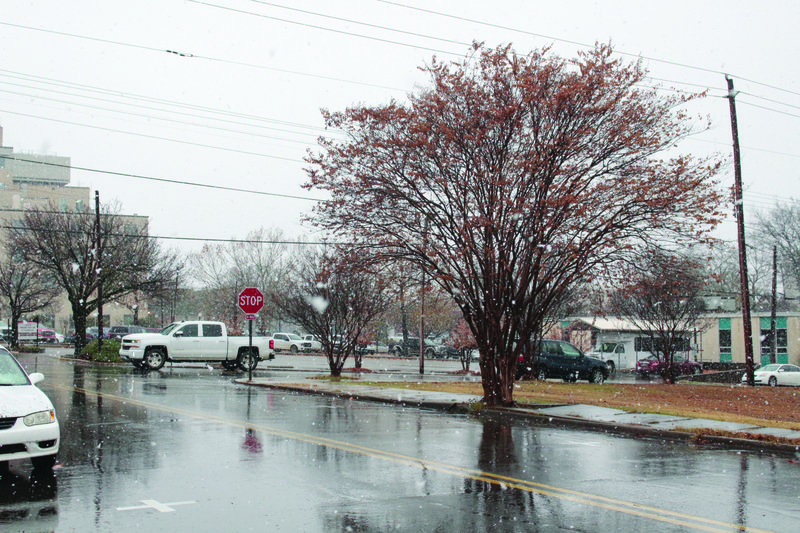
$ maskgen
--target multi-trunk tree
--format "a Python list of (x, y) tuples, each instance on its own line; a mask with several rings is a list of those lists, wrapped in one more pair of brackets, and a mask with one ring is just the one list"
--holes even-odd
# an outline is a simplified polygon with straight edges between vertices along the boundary
[(108, 302), (136, 291), (153, 292), (173, 278), (174, 272), (169, 265), (163, 262), (160, 250), (156, 243), (147, 236), (147, 227), (136, 227), (126, 223), (125, 218), (112, 213), (106, 205), (100, 216), (98, 226), (96, 213), (62, 212), (53, 204), (45, 208), (26, 211), (20, 223), (8, 231), (10, 247), (21, 257), (47, 273), (66, 295), (71, 307), (75, 330), (75, 354), (80, 355), (85, 344), (86, 322), (90, 313), (98, 308), (98, 289), (102, 282), (102, 300)]
[(575, 283), (588, 283), (607, 265), (629, 257), (650, 241), (702, 238), (719, 221), (722, 196), (714, 181), (720, 163), (675, 154), (675, 144), (695, 130), (695, 123), (680, 110), (685, 97), (650, 89), (641, 66), (617, 61), (608, 46), (600, 46), (573, 59), (560, 58), (545, 50), (519, 56), (509, 47), (489, 49), (476, 45), (472, 56), (455, 65), (434, 61), (424, 69), (430, 76), (429, 86), (409, 96), (406, 104), (395, 102), (375, 107), (357, 106), (341, 112), (323, 112), (327, 127), (340, 135), (320, 140), (321, 151), (307, 155), (308, 187), (326, 191), (331, 199), (317, 204), (314, 220), (318, 226), (390, 260), (405, 260), (421, 269), (455, 299), (478, 344), (485, 404), (512, 405), (516, 362), (526, 341), (541, 331), (541, 325)]
[(641, 264), (627, 269), (627, 284), (614, 293), (611, 299), (611, 306), (614, 311), (632, 321), (648, 341), (650, 352), (658, 358), (660, 373), (666, 383), (674, 383), (677, 376), (674, 358), (677, 353), (688, 352), (692, 337), (702, 329), (699, 319), (706, 308), (702, 297), (707, 287), (707, 280), (699, 262), (693, 259), (657, 250), (652, 250), (643, 255)]
[(307, 251), (292, 276), (286, 279), (283, 289), (274, 295), (274, 301), (281, 316), (318, 338), (326, 355), (332, 377), (340, 376), (345, 363), (350, 356), (355, 356), (359, 344), (368, 340), (365, 336), (371, 324), (385, 309), (388, 296), (386, 285), (381, 276), (372, 269), (369, 259), (356, 253), (332, 250), (326, 251), (312, 249)]
[(10, 343), (13, 348), (18, 347), (18, 324), (23, 314), (36, 312), (56, 304), (56, 300), (61, 293), (61, 289), (48, 272), (32, 262), (25, 261), (14, 249), (7, 246), (0, 261), (0, 297), (9, 311), (8, 315), (10, 334)]

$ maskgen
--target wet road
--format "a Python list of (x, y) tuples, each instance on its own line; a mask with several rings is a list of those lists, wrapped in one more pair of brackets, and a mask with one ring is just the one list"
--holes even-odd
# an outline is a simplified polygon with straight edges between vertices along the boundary
[(800, 465), (796, 458), (543, 427), (519, 420), (484, 419), (316, 396), (296, 395), (233, 383), (241, 375), (198, 367), (173, 367), (145, 375), (127, 366), (90, 367), (45, 357), (21, 357), (28, 370), (46, 373), (40, 386), (55, 403), (62, 429), (60, 460), (52, 476), (32, 476), (29, 464), (12, 462), (11, 473), (0, 480), (0, 531), (297, 531), (318, 532), (449, 531), (796, 531), (800, 512)]

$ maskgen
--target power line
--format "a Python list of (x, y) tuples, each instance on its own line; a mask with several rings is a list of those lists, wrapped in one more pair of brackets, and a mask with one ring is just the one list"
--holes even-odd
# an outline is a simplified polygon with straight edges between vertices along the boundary
[[(310, 142), (268, 135), (261, 133), (246, 132), (232, 129), (168, 118), (155, 116), (103, 107), (82, 103), (78, 104), (65, 100), (60, 100), (55, 98), (43, 96), (34, 96), (36, 98), (69, 105), (80, 105), (87, 108), (116, 113), (123, 113), (131, 116), (145, 118), (184, 125), (211, 129), (223, 132), (234, 133), (274, 140), (297, 143), (305, 145), (314, 144)], [(6, 90), (0, 90), (0, 92), (21, 96), (26, 96), (30, 97), (31, 95), (23, 93)], [(157, 108), (144, 108), (159, 111), (164, 111), (168, 113), (179, 113), (174, 111), (165, 110)], [(300, 135), (313, 135), (299, 132), (290, 132), (284, 130), (284, 132)], [(89, 98), (89, 97), (77, 95), (71, 95), (83, 98)], [(113, 102), (125, 105), (133, 105), (120, 102)], [(241, 125), (251, 126), (249, 124), (237, 123)], [(187, 115), (199, 117), (198, 115)]]
[[(555, 37), (507, 26), (487, 22), (424, 8), (413, 6), (390, 0), (377, 0), (382, 3), (411, 10), (422, 12), (439, 16), (503, 30), (509, 31), (569, 44), (586, 48), (594, 48), (592, 44)], [(636, 58), (640, 58), (655, 62), (708, 73), (717, 74), (726, 74), (726, 73), (715, 69), (711, 69), (674, 61), (657, 58), (614, 49), (614, 51), (619, 54)], [(793, 91), (739, 76), (734, 76), (745, 81), (790, 94), (800, 96), (800, 92)]]
[(246, 189), (192, 182), (128, 173), (90, 168), (28, 159), (23, 157), (4, 155), (0, 154), (0, 158), (5, 159), (16, 160), (24, 162), (69, 169), (125, 177), (175, 184), (192, 186), (203, 188), (269, 196), (291, 199), (313, 201), (322, 201), (322, 199), (300, 196)]
[(366, 82), (350, 80), (310, 73), (290, 70), (239, 61), (181, 52), (142, 45), (70, 33), (5, 22), (0, 22), (0, 25), (9, 26), (32, 31), (47, 33), (73, 38), (105, 43), (120, 46), (175, 55), (187, 58), (193, 58), (216, 62), (289, 74), (350, 84), (395, 91), (405, 92), (405, 90)]
[[(251, 127), (271, 129), (282, 132), (304, 135), (316, 135), (325, 131), (325, 127), (272, 119), (265, 117), (173, 101), (120, 92), (98, 87), (89, 86), (0, 69), (0, 78), (5, 77), (17, 80), (23, 80), (33, 84), (46, 84), (45, 87), (12, 82), (0, 79), (0, 84), (93, 100), (162, 112), (199, 118), (209, 118), (216, 121)], [(56, 90), (51, 87), (55, 85), (61, 86), (78, 91), (85, 91), (97, 93), (101, 95), (113, 95), (123, 99), (105, 98), (91, 94)], [(317, 133), (304, 133), (287, 129), (283, 129), (265, 124), (270, 124), (315, 131)], [(92, 107), (87, 104), (77, 104), (42, 96), (33, 96), (37, 98), (47, 99), (70, 104)], [(31, 97), (31, 93), (20, 93), (4, 90), (3, 92)], [(178, 108), (177, 110), (153, 105), (144, 105), (143, 102)], [(150, 119), (150, 115), (140, 115)], [(265, 123), (256, 125), (252, 122)], [(222, 115), (218, 117), (213, 115)]]
[[(405, 43), (398, 41), (359, 34), (352, 32), (315, 25), (267, 15), (201, 1), (197, 0), (187, 0), (190, 2), (224, 10), (258, 17), (315, 29), (350, 36), (367, 39), (389, 44), (440, 53), (448, 55), (460, 56), (462, 54), (457, 54), (444, 50), (423, 46)], [(400, 30), (390, 30), (405, 33)], [(316, 14), (319, 16), (325, 16), (327, 15)], [(463, 45), (464, 43), (456, 43)]]
[[(172, 240), (205, 242), (256, 244), (300, 245), (349, 245), (349, 243), (339, 243), (324, 241), (289, 241), (246, 239), (194, 237), (186, 237), (164, 236), (134, 234), (122, 233), (103, 233), (107, 236), (125, 238), (145, 238), (155, 240)], [(86, 231), (75, 230), (71, 231), (67, 230), (56, 230), (44, 228), (35, 229), (28, 227), (0, 225), (0, 229), (30, 231), (37, 231), (45, 233), (72, 235), (78, 234), (85, 235)]]
[(40, 116), (2, 109), (0, 109), (1, 112), (32, 118), (95, 129), (117, 133), (127, 134), (151, 139), (178, 143), (182, 144), (231, 152), (293, 162), (303, 162), (298, 159), (272, 155), (231, 148), (227, 148), (218, 146), (152, 135), (127, 131), (88, 124)]
[[(314, 16), (361, 26), (417, 37), (434, 40), (450, 44), (455, 44), (461, 46), (467, 47), (472, 44), (459, 41), (398, 29), (336, 16), (329, 15), (313, 11), (287, 6), (277, 4), (260, 0), (250, 0), (251, 2)], [(207, 5), (213, 5), (195, 0), (189, 0), (190, 2)], [(217, 8), (222, 6), (213, 6)]]

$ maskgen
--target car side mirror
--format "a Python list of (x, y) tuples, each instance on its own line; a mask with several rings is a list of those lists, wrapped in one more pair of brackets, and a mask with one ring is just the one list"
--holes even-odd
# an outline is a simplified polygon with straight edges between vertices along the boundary
[(174, 337), (182, 337), (184, 335), (183, 331), (179, 331), (174, 333)]
[(44, 380), (44, 375), (41, 373), (35, 372), (37, 373), (33, 373), (28, 376), (32, 384), (36, 384)]

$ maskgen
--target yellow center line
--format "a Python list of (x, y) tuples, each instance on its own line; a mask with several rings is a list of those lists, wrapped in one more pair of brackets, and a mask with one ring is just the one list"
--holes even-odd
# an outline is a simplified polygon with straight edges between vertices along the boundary
[(55, 386), (62, 390), (78, 392), (88, 396), (116, 401), (146, 408), (179, 414), (196, 419), (212, 421), (231, 426), (258, 430), (276, 436), (372, 457), (406, 465), (420, 467), (445, 474), (553, 497), (586, 505), (690, 528), (701, 531), (722, 532), (737, 530), (758, 533), (770, 533), (769, 531), (668, 510), (655, 507), (511, 477), (481, 471), (367, 447), (351, 443), (235, 419), (218, 416), (172, 406), (166, 406), (137, 399), (75, 387)]

